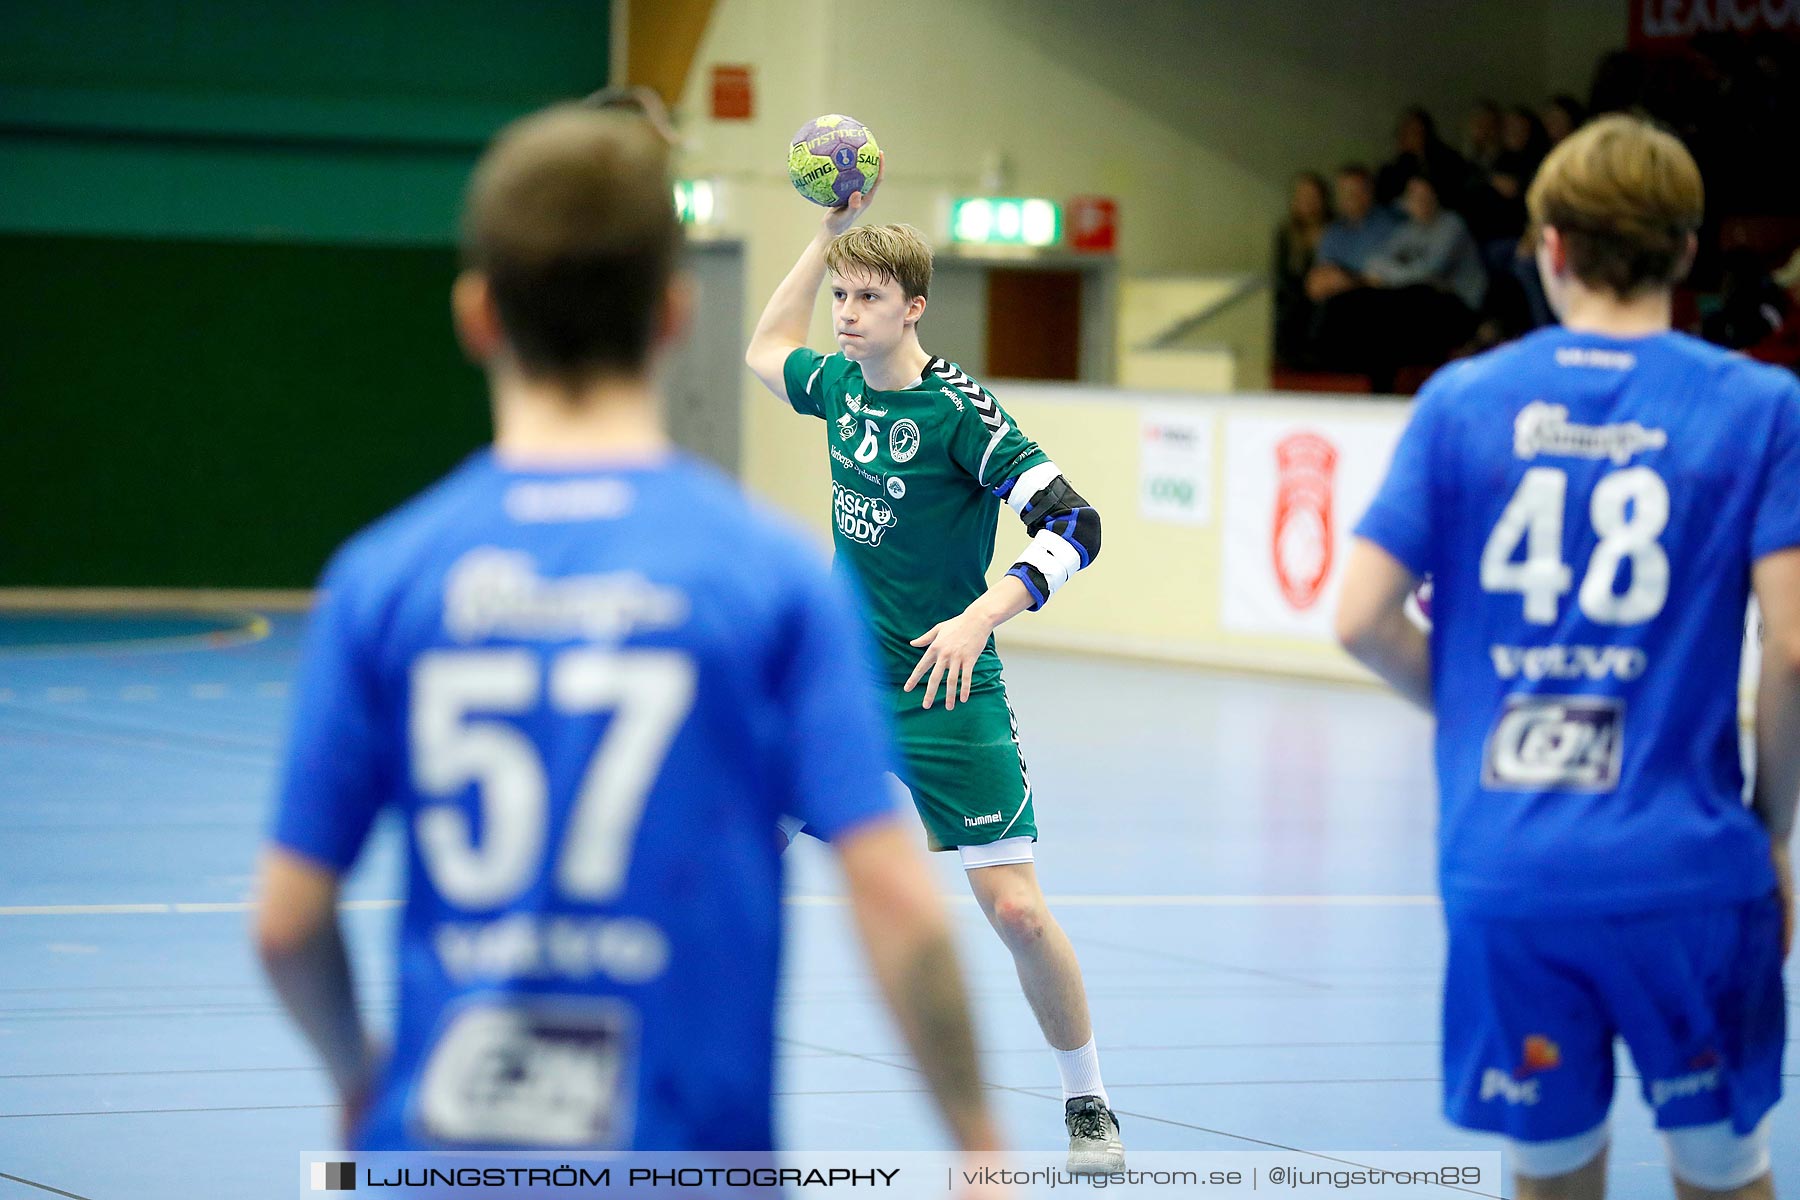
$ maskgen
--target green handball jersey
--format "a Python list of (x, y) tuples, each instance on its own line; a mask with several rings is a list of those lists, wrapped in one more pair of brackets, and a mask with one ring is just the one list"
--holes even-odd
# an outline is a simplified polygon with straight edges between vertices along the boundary
[[(924, 652), (909, 643), (937, 624), (958, 615), (987, 589), (986, 573), (993, 557), (1000, 500), (997, 489), (1048, 458), (1017, 426), (993, 398), (956, 365), (934, 357), (916, 382), (896, 391), (877, 391), (866, 384), (861, 366), (839, 354), (824, 355), (801, 346), (785, 361), (784, 380), (788, 401), (798, 412), (825, 420), (832, 475), (832, 516), (838, 561), (852, 569), (863, 592), (878, 649), (877, 667), (886, 683), (902, 685)], [(973, 688), (981, 691), (999, 686), (1000, 662), (991, 637), (976, 667)]]

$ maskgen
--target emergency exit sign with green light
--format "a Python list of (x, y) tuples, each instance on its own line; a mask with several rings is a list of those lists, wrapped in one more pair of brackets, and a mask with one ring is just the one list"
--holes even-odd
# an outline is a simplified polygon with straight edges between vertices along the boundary
[(707, 226), (713, 223), (715, 204), (714, 190), (711, 181), (680, 179), (674, 183), (674, 202), (681, 223), (697, 226)]
[(987, 245), (1051, 246), (1060, 241), (1062, 232), (1061, 207), (1049, 200), (1033, 198), (964, 198), (956, 201), (952, 208), (951, 225), (952, 240), (957, 243)]

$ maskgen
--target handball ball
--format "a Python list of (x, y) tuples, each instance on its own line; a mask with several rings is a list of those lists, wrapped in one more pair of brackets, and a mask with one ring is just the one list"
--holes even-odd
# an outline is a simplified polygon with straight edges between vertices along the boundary
[(810, 121), (795, 134), (789, 155), (789, 174), (794, 187), (807, 199), (824, 207), (839, 207), (847, 204), (851, 195), (858, 191), (868, 192), (874, 185), (880, 166), (880, 150), (872, 133), (856, 119), (838, 114), (829, 114)]

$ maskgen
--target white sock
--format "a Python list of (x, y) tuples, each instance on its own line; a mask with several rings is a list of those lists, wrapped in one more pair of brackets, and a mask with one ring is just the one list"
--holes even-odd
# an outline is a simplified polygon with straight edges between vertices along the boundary
[(1072, 1050), (1061, 1050), (1052, 1048), (1061, 1078), (1064, 1101), (1078, 1096), (1095, 1095), (1110, 1108), (1110, 1102), (1102, 1081), (1095, 1040), (1091, 1037), (1084, 1045)]

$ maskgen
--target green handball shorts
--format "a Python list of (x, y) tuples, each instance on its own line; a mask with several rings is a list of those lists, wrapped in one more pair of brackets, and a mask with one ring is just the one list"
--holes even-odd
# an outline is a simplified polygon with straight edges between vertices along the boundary
[(931, 709), (922, 709), (923, 685), (909, 693), (893, 690), (895, 724), (902, 760), (900, 775), (925, 826), (930, 850), (939, 851), (986, 845), (1008, 838), (1037, 838), (1030, 783), (1018, 736), (1018, 728), (1002, 682), (973, 691), (968, 701), (946, 710), (941, 690)]

